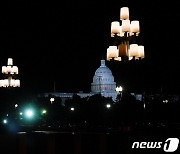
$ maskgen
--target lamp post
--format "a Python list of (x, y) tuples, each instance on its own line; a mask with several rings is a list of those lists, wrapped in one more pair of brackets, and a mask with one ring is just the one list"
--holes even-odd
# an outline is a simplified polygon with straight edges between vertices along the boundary
[(145, 46), (136, 44), (135, 39), (138, 35), (139, 37), (140, 29), (140, 25), (138, 20), (129, 21), (129, 8), (127, 7), (123, 7), (121, 8), (120, 9), (120, 21), (115, 21), (111, 22), (111, 37), (113, 40), (113, 45), (109, 46), (107, 50), (107, 55), (106, 57), (108, 61), (112, 60), (121, 61), (128, 61), (134, 59), (132, 60), (143, 59), (144, 57), (144, 47)]
[(75, 110), (74, 107), (71, 107), (70, 110), (73, 111)]
[(18, 106), (18, 104), (15, 104), (15, 108), (19, 107)]
[(120, 87), (116, 87), (116, 90), (119, 95), (120, 93), (120, 101), (122, 97), (122, 93), (123, 89), (122, 86), (118, 86)]
[(50, 100), (51, 103), (52, 105), (55, 100), (52, 96), (52, 98), (50, 98)]
[[(18, 67), (17, 66), (13, 66), (13, 60), (12, 58), (8, 58), (7, 62), (7, 66), (2, 66), (2, 71), (1, 71), (3, 75), (3, 79), (0, 80), (0, 87), (7, 88), (21, 87), (20, 86), (20, 80), (18, 79), (16, 79), (16, 77), (19, 73)], [(12, 110), (12, 108), (9, 107), (13, 105), (13, 108), (15, 107), (15, 110), (18, 106), (18, 104), (15, 104), (14, 106), (14, 102), (12, 105), (12, 100), (14, 100), (14, 95), (15, 97), (18, 95), (11, 94), (7, 91), (5, 89), (5, 92), (4, 96), (8, 96), (9, 97), (5, 98), (4, 103), (5, 101), (7, 105), (3, 104), (4, 110), (8, 110), (8, 113), (9, 111), (14, 118), (14, 110)]]
[(0, 82), (0, 87), (20, 87), (20, 80), (18, 79), (16, 79), (16, 75), (19, 73), (18, 68), (17, 66), (13, 66), (13, 60), (12, 58), (8, 58), (7, 65), (8, 66), (2, 66), (2, 73), (4, 74), (5, 78), (6, 79), (1, 79)]
[(111, 105), (110, 104), (106, 104), (106, 108), (109, 109), (110, 109)]

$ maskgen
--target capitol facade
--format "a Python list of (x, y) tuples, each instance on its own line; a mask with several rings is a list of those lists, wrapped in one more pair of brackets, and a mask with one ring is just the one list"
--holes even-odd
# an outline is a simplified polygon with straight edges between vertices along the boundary
[(105, 60), (101, 60), (101, 64), (99, 68), (97, 68), (93, 77), (93, 80), (91, 84), (91, 92), (87, 93), (80, 92), (78, 93), (69, 93), (55, 92), (47, 93), (43, 94), (44, 97), (48, 97), (50, 95), (56, 97), (61, 97), (63, 103), (67, 99), (72, 99), (73, 95), (76, 94), (82, 98), (87, 97), (89, 97), (96, 94), (100, 94), (105, 97), (111, 97), (113, 101), (115, 101), (117, 96), (116, 87), (116, 82), (114, 80), (114, 76), (113, 76), (111, 71), (105, 64)]
[(105, 60), (101, 60), (101, 64), (99, 68), (95, 71), (95, 73), (93, 77), (93, 82), (91, 84), (91, 93), (95, 94), (100, 93), (102, 96), (107, 97), (112, 97), (113, 100), (115, 100), (117, 96), (116, 87), (116, 82), (114, 82), (114, 76), (113, 76), (111, 71), (105, 64)]

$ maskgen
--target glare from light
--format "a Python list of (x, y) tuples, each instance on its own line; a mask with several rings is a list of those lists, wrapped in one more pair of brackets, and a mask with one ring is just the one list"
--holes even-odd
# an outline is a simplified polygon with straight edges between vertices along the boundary
[(54, 98), (50, 98), (51, 105), (54, 101), (56, 100)]
[(46, 114), (48, 112), (46, 110), (42, 110), (42, 114)]
[(31, 118), (35, 115), (34, 114), (33, 110), (29, 109), (27, 110), (26, 110), (25, 114), (27, 118)]
[(163, 103), (168, 103), (168, 100), (163, 100)]
[(3, 122), (5, 124), (7, 124), (8, 120), (7, 122), (7, 119), (4, 119)]
[(123, 90), (122, 86), (118, 86), (120, 87), (116, 87), (116, 91), (118, 92), (122, 92)]
[(18, 106), (18, 104), (15, 104), (15, 108), (19, 107)]
[(18, 114), (23, 115), (23, 113), (21, 112)]
[(112, 105), (108, 104), (105, 106), (109, 109), (111, 106)]
[(74, 111), (74, 107), (71, 107), (70, 110), (73, 111)]

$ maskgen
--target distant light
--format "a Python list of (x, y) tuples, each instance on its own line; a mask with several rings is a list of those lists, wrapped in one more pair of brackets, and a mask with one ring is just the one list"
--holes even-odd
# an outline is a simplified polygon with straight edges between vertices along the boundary
[(21, 112), (18, 114), (23, 115), (23, 113)]
[(50, 98), (51, 105), (54, 101), (56, 100), (54, 98)]
[(116, 87), (116, 91), (118, 92), (122, 92), (123, 90), (122, 86), (118, 86), (120, 87)]
[(31, 118), (35, 115), (34, 114), (33, 110), (29, 109), (27, 110), (26, 110), (25, 114), (27, 118)]
[(7, 119), (4, 119), (3, 122), (5, 124), (7, 124), (8, 120), (7, 122)]
[(74, 111), (74, 107), (71, 107), (70, 110), (73, 111)]
[(42, 114), (46, 114), (48, 112), (46, 110), (42, 110)]
[(108, 104), (105, 106), (109, 109), (111, 106), (112, 105)]
[(168, 100), (163, 100), (163, 103), (168, 103)]
[(15, 108), (19, 107), (18, 106), (18, 104), (15, 104)]

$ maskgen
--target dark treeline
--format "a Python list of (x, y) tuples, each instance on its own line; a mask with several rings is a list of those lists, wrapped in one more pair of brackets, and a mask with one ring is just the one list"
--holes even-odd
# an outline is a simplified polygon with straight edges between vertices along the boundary
[[(64, 128), (74, 127), (81, 128), (119, 128), (122, 126), (153, 126), (157, 127), (166, 126), (171, 124), (180, 122), (180, 101), (170, 101), (164, 100), (160, 97), (156, 97), (152, 99), (144, 97), (143, 101), (136, 100), (134, 96), (128, 93), (123, 93), (123, 95), (118, 95), (115, 102), (110, 98), (104, 97), (99, 94), (94, 95), (90, 97), (81, 98), (79, 95), (74, 94), (72, 99), (67, 99), (64, 103), (60, 97), (57, 97), (49, 95), (48, 97), (32, 97), (26, 100), (22, 100), (19, 103), (17, 108), (9, 108), (5, 112), (1, 112), (1, 118), (8, 113), (8, 118), (10, 117), (15, 120), (15, 122), (21, 125), (24, 125), (32, 123), (39, 127)], [(36, 120), (34, 120), (34, 123), (31, 121), (20, 120), (20, 116), (19, 113), (23, 111), (26, 107), (34, 108)], [(52, 102), (50, 102), (50, 97), (56, 99)], [(42, 113), (43, 110), (47, 110), (45, 114)]]

